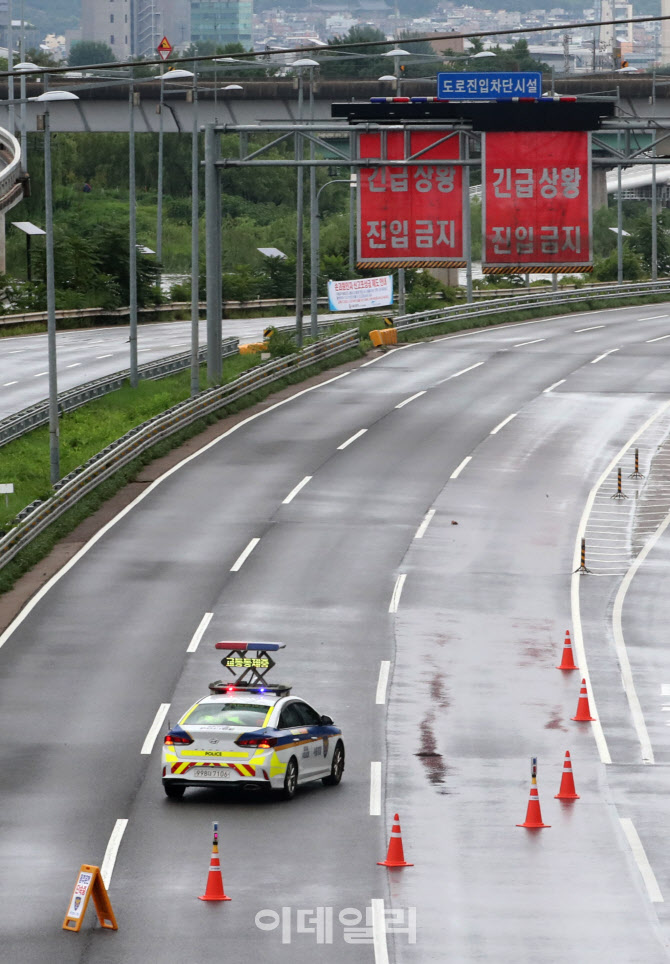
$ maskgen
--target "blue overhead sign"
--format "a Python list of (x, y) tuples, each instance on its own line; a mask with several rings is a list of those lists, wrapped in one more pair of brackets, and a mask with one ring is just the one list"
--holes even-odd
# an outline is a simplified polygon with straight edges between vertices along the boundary
[(461, 100), (510, 100), (516, 98), (530, 98), (539, 99), (542, 95), (541, 72), (495, 72), (459, 72), (437, 73), (437, 96), (442, 99)]

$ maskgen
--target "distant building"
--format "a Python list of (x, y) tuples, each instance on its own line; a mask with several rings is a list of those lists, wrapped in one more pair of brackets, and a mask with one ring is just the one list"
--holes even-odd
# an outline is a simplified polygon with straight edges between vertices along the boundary
[(81, 39), (87, 41), (100, 41), (110, 46), (116, 59), (123, 61), (135, 57), (156, 57), (156, 48), (165, 35), (174, 47), (187, 47), (190, 40), (190, 0), (82, 0)]
[(191, 42), (196, 44), (224, 45), (238, 43), (249, 49), (252, 44), (252, 30), (253, 4), (252, 0), (191, 0)]

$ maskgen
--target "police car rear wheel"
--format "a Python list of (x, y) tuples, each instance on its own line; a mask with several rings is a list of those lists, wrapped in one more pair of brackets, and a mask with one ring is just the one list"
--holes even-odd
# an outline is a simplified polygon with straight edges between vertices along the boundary
[(334, 752), (331, 767), (331, 772), (329, 776), (322, 778), (322, 782), (324, 786), (335, 786), (339, 784), (342, 778), (344, 767), (344, 748), (342, 743), (338, 742)]
[(296, 759), (292, 757), (287, 766), (282, 793), (283, 798), (287, 800), (294, 799), (298, 781), (298, 765)]
[(185, 786), (173, 786), (167, 783), (163, 785), (166, 794), (168, 798), (173, 799), (179, 799), (183, 797), (185, 790)]

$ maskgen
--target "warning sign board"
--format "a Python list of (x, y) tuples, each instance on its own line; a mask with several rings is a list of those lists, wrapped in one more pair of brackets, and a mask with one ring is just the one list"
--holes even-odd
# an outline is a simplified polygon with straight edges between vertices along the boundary
[(162, 60), (166, 60), (170, 55), (173, 50), (173, 48), (168, 39), (164, 36), (156, 48), (158, 53)]
[(68, 910), (63, 923), (63, 929), (77, 933), (81, 928), (89, 900), (92, 896), (100, 925), (104, 928), (117, 930), (118, 928), (105, 885), (98, 867), (90, 865), (82, 865), (79, 872), (72, 895)]

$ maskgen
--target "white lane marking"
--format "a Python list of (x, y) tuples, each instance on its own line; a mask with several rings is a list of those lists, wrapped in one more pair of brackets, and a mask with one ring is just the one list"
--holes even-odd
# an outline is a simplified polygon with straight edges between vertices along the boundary
[(615, 348), (608, 351), (598, 356), (589, 363), (593, 364), (597, 363), (601, 360), (613, 353), (620, 350), (619, 348)]
[(513, 413), (506, 418), (490, 432), (490, 435), (494, 435), (496, 434), (515, 417), (516, 417), (517, 413)]
[(632, 820), (626, 817), (620, 817), (620, 822), (646, 887), (650, 902), (665, 902), (641, 841)]
[(381, 816), (381, 762), (371, 762), (370, 767), (370, 798), (369, 811), (372, 816)]
[(13, 354), (14, 353), (20, 353), (25, 351), (28, 349), (13, 349), (15, 350), (11, 350), (7, 353)]
[(34, 377), (40, 377), (44, 376), (48, 374), (46, 371), (42, 371), (44, 372), (39, 372), (34, 374)]
[(329, 381), (336, 381), (350, 374), (352, 370), (348, 370), (336, 376)]
[(360, 437), (367, 432), (367, 429), (361, 429), (343, 443), (337, 447), (339, 450), (343, 450)]
[(116, 822), (109, 840), (101, 866), (101, 876), (106, 889), (109, 889), (112, 875), (115, 863), (122, 838), (128, 823), (128, 819), (120, 818)]
[(236, 572), (240, 570), (246, 560), (260, 540), (260, 538), (252, 538), (247, 546), (231, 568), (230, 572)]
[(106, 524), (57, 572), (37, 591), (0, 636), (0, 649), (4, 645), (42, 599), (108, 532), (145, 499), (161, 484), (181, 469), (242, 428), (283, 406), (291, 403), (307, 394), (321, 389), (335, 379), (329, 379), (300, 391), (269, 406), (261, 411), (256, 412), (237, 423), (197, 451), (191, 454), (165, 472)]
[(386, 932), (385, 911), (383, 899), (371, 899), (371, 909), (373, 940), (373, 944), (375, 964), (389, 964), (389, 959)]
[(466, 456), (462, 461), (452, 474), (451, 473), (450, 479), (454, 479), (458, 477), (462, 471), (472, 458), (472, 456)]
[[(385, 352), (381, 355), (361, 365), (360, 367), (367, 367), (377, 362), (399, 350), (399, 348), (395, 348)], [(408, 347), (407, 345), (402, 347)]]
[(647, 343), (652, 343), (669, 338), (670, 338), (670, 334), (666, 334), (668, 335), (665, 335), (650, 339), (645, 342)]
[(141, 754), (150, 754), (159, 731), (164, 721), (170, 707), (170, 703), (162, 703), (159, 708), (149, 730), (141, 749)]
[[(592, 715), (598, 717), (594, 698), (589, 684), (587, 663), (582, 631), (580, 608), (579, 590), (581, 577), (578, 571), (581, 559), (581, 539), (585, 536), (588, 519), (600, 488), (609, 477), (614, 468), (620, 464), (620, 460), (647, 428), (670, 408), (670, 401), (667, 401), (653, 414), (616, 454), (594, 485), (587, 498), (577, 530), (573, 555), (571, 585), (571, 608), (573, 628), (573, 644), (577, 664), (587, 681)], [(597, 719), (591, 724), (602, 764), (608, 764), (612, 762), (601, 722)]]
[(139, 351), (137, 352), (146, 352), (154, 350), (155, 349), (149, 348), (141, 348), (137, 350)]
[(642, 317), (641, 320), (645, 321), (654, 320), (659, 320), (663, 319), (668, 318), (668, 317), (667, 313), (663, 315)]
[(108, 353), (98, 356), (96, 356), (96, 359), (103, 359), (108, 357), (112, 357), (113, 353)]
[(282, 504), (289, 504), (293, 499), (301, 490), (312, 478), (312, 476), (305, 476), (291, 491), (283, 501)]
[(81, 363), (73, 363), (66, 366), (65, 367), (69, 369), (70, 368), (76, 367), (80, 367)]
[(202, 618), (186, 650), (187, 653), (195, 653), (200, 642), (213, 616), (213, 613), (207, 611)]
[(19, 382), (17, 380), (13, 380), (15, 381), (11, 381), (6, 383), (5, 382), (3, 387), (8, 387), (12, 385), (16, 384)]
[(574, 330), (574, 333), (580, 333), (598, 329), (606, 327), (606, 325), (594, 325), (596, 326), (592, 326), (580, 329)]
[(661, 695), (664, 696), (670, 696), (670, 684), (662, 684), (661, 687)]
[(426, 394), (425, 389), (416, 393), (395, 406), (396, 409), (399, 409), (425, 394)]
[(414, 539), (422, 539), (432, 519), (435, 514), (436, 509), (430, 509), (426, 514), (421, 524), (417, 530), (415, 534)]
[(474, 364), (449, 376), (448, 377), (437, 382), (437, 384), (441, 384), (447, 381), (460, 376), (477, 368), (484, 364), (483, 361)]
[(547, 339), (543, 338), (527, 341), (513, 345), (513, 347), (521, 347), (537, 343), (542, 342)]
[(386, 694), (390, 668), (390, 661), (381, 661), (376, 694), (376, 704), (380, 705), (386, 703)]
[(565, 382), (566, 380), (567, 379), (562, 379), (554, 383), (543, 391), (543, 393), (548, 393)]
[(406, 574), (403, 573), (398, 575), (394, 588), (390, 604), (389, 605), (389, 613), (397, 613), (403, 588), (406, 578)]

